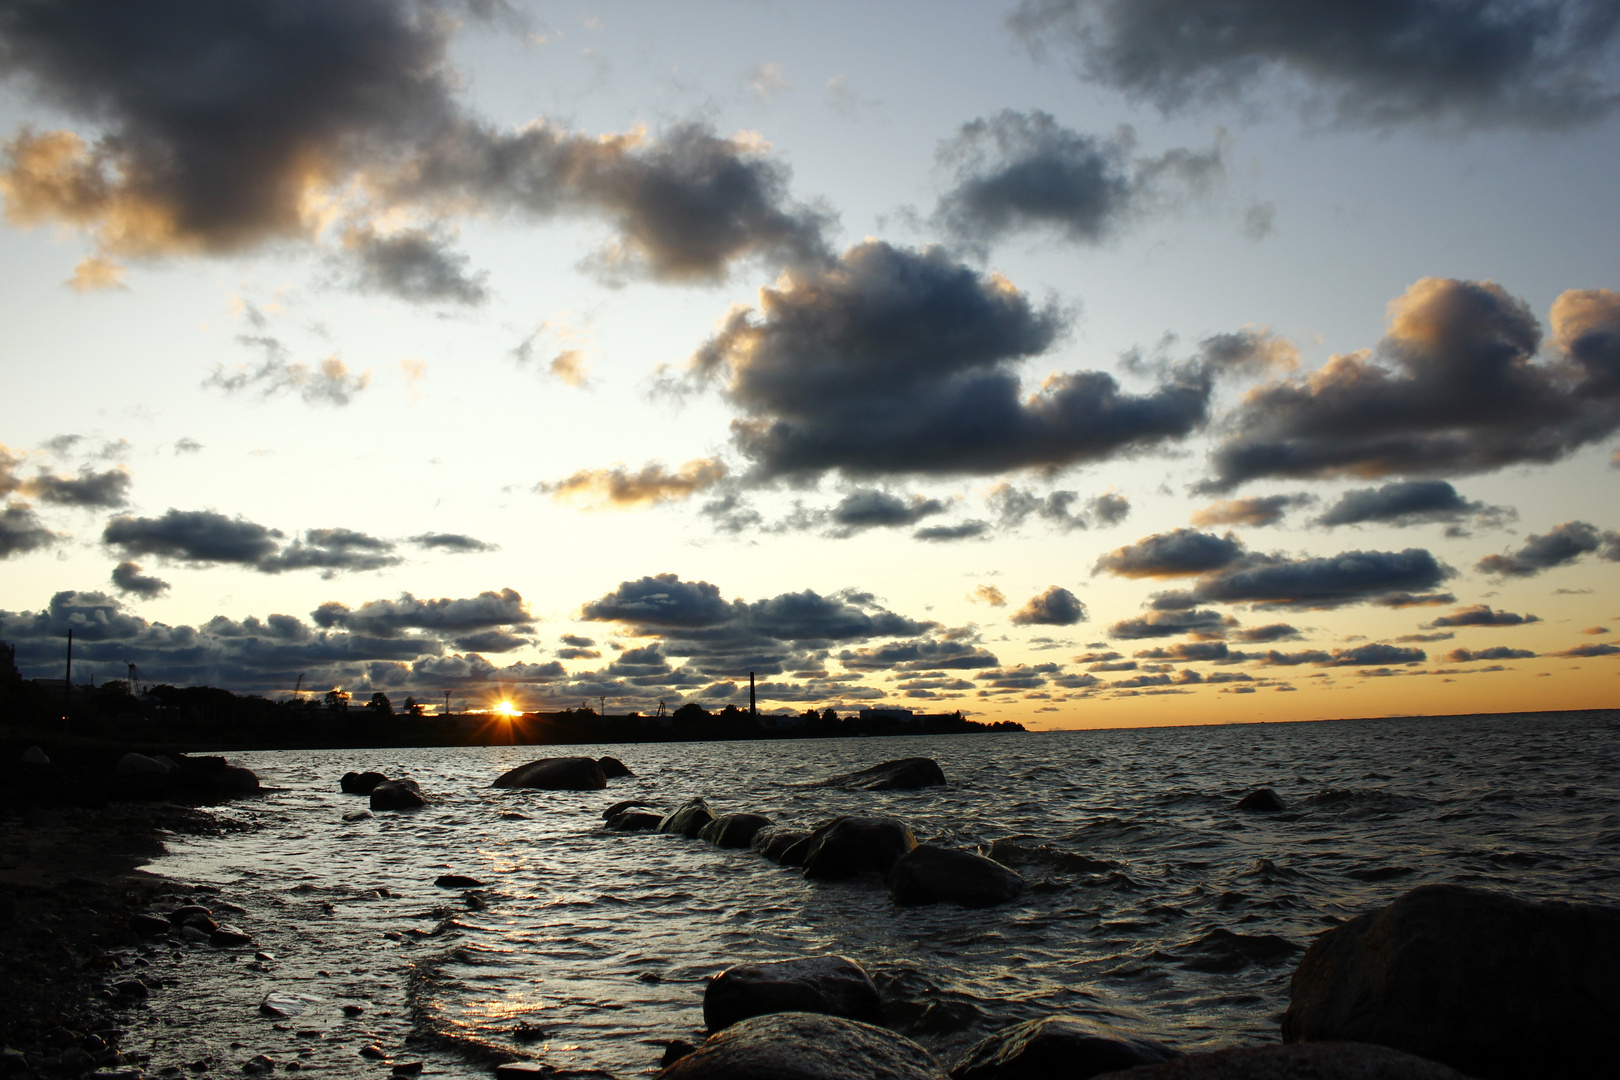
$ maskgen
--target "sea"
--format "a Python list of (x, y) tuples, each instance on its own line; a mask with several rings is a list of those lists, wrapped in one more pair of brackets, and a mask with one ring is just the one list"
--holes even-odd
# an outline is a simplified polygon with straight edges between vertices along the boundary
[[(501, 1054), (623, 1077), (654, 1074), (670, 1040), (702, 1041), (705, 980), (733, 964), (837, 953), (860, 962), (882, 991), (885, 1024), (931, 1050), (946, 1067), (988, 1031), (1050, 1013), (1094, 1018), (1192, 1051), (1277, 1041), (1292, 972), (1312, 938), (1419, 885), (1448, 881), (1543, 900), (1620, 903), (1620, 710), (920, 737), (584, 746), (280, 751), (229, 754), (277, 791), (221, 807), (219, 836), (173, 836), (151, 871), (202, 889), (189, 895), (256, 939), (244, 950), (186, 946), (145, 958), (164, 987), (130, 1018), (124, 1048), (150, 1055), (146, 1071), (235, 1074), (254, 1054), (324, 1075), (386, 1076), (389, 1063), (422, 1062), (427, 1075), (485, 1076)], [(1019, 871), (1030, 886), (1018, 901), (987, 909), (898, 906), (877, 877), (822, 883), (754, 854), (669, 835), (607, 831), (603, 808), (632, 798), (668, 808), (700, 796), (718, 813), (753, 812), (807, 826), (841, 814), (896, 816), (928, 843), (985, 852)], [(590, 792), (496, 789), (491, 781), (524, 761), (559, 755), (617, 756), (636, 774)], [(812, 786), (830, 776), (913, 755), (935, 759), (949, 781), (943, 788), (877, 793)], [(368, 800), (339, 792), (343, 773), (368, 770), (415, 779), (432, 802), (421, 810), (357, 815)], [(1238, 799), (1260, 786), (1274, 789), (1287, 806), (1275, 814), (1237, 810)], [(478, 879), (478, 889), (436, 887), (446, 873)]]

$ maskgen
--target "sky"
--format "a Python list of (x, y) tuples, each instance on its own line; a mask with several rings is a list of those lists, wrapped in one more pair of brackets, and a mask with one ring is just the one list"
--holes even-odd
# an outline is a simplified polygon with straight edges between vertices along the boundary
[(481, 707), (507, 696), (526, 709), (747, 705), (750, 672), (765, 712), (886, 706), (1068, 728), (1613, 707), (1620, 694), (1620, 11), (1604, 0), (1230, 0), (555, 4), (492, 0), (179, 0), (161, 5), (0, 1), (0, 632), (27, 677), (59, 677), (71, 628), (77, 682), (124, 677), (286, 697), (296, 688)]

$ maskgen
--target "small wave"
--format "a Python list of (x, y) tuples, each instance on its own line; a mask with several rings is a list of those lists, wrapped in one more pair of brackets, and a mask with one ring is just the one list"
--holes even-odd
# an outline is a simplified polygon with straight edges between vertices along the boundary
[(1429, 803), (1427, 799), (1397, 794), (1383, 789), (1330, 788), (1301, 800), (1302, 807), (1320, 811), (1329, 811), (1349, 818), (1375, 817), (1406, 812)]
[(1265, 967), (1278, 966), (1304, 950), (1292, 941), (1274, 934), (1246, 935), (1216, 928), (1201, 936), (1158, 954), (1184, 969), (1209, 973), (1224, 974), (1235, 972), (1252, 965)]
[(1416, 872), (1412, 867), (1401, 865), (1381, 865), (1353, 869), (1346, 872), (1346, 876), (1358, 881), (1371, 882), (1380, 882), (1409, 876)]
[(985, 856), (1010, 867), (1034, 866), (1067, 873), (1096, 874), (1121, 869), (1124, 864), (1111, 860), (1091, 858), (1078, 853), (1064, 850), (1045, 843), (1031, 846), (1008, 839), (1001, 839), (980, 850)]

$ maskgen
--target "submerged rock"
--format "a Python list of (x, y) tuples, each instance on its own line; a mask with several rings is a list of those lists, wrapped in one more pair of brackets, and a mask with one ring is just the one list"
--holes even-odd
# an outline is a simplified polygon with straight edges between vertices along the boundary
[(771, 825), (771, 820), (763, 815), (745, 813), (723, 815), (706, 824), (698, 834), (699, 838), (723, 848), (745, 848), (750, 846), (755, 835), (761, 830)]
[(873, 791), (896, 790), (913, 790), (931, 786), (943, 786), (946, 782), (943, 772), (934, 760), (923, 757), (913, 757), (886, 762), (859, 771), (841, 775), (816, 783), (816, 787), (841, 787)]
[(1429, 885), (1408, 892), (1383, 909), (1359, 916), (1318, 936), (1303, 956), (1290, 982), (1290, 1004), (1281, 1022), (1284, 1042), (1356, 1041), (1397, 1048), (1487, 1080), (1509, 1076), (1600, 1075), (1613, 1066), (1612, 1025), (1620, 1004), (1620, 907), (1525, 901), (1498, 893), (1455, 885)]
[(619, 759), (609, 756), (598, 758), (596, 763), (601, 769), (605, 777), (609, 779), (627, 777), (633, 777), (635, 773)]
[(943, 1080), (943, 1070), (926, 1050), (907, 1039), (885, 1029), (847, 1019), (819, 1014), (788, 1012), (745, 1019), (710, 1037), (694, 1051), (678, 1059), (659, 1074), (660, 1080), (932, 1080)]
[(880, 993), (865, 970), (859, 964), (843, 956), (821, 956), (733, 966), (711, 979), (704, 992), (703, 1011), (706, 1025), (711, 1032), (722, 1030), (744, 1019), (774, 1013), (793, 1012), (818, 1013), (858, 1020), (877, 1022), (881, 1009)]
[(1146, 1065), (1108, 1074), (1109, 1080), (1290, 1080), (1467, 1080), (1463, 1075), (1444, 1065), (1385, 1047), (1348, 1043), (1323, 1043), (1308, 1045), (1266, 1045), (1187, 1055), (1162, 1064)]
[(463, 875), (453, 874), (444, 874), (437, 877), (434, 882), (435, 886), (443, 888), (453, 888), (464, 889), (484, 887), (485, 883), (475, 878)]
[(844, 879), (864, 872), (886, 874), (900, 857), (918, 845), (909, 827), (896, 818), (841, 816), (817, 828), (804, 843), (804, 876), (809, 879), (826, 880)]
[(396, 780), (389, 780), (376, 786), (370, 793), (370, 807), (372, 811), (409, 809), (425, 806), (427, 801), (416, 782), (406, 777)]
[(1179, 1052), (1157, 1041), (1086, 1018), (1053, 1016), (1020, 1023), (993, 1033), (972, 1046), (950, 1072), (954, 1080), (1031, 1080), (1052, 1077), (1080, 1080), (1110, 1072), (1172, 1060), (1181, 1056)]
[(662, 818), (657, 828), (660, 833), (678, 834), (690, 839), (696, 838), (703, 828), (716, 818), (702, 798), (695, 798), (681, 805)]
[(1248, 811), (1263, 812), (1279, 812), (1286, 809), (1286, 805), (1277, 793), (1269, 788), (1261, 788), (1247, 794), (1235, 805), (1237, 809)]
[(606, 775), (596, 760), (586, 757), (559, 757), (536, 760), (508, 771), (494, 781), (492, 786), (503, 788), (531, 788), (549, 790), (598, 790), (606, 787)]
[(920, 845), (902, 855), (889, 870), (886, 879), (895, 900), (902, 905), (919, 905), (947, 901), (967, 907), (986, 907), (1010, 901), (1021, 895), (1025, 887), (1024, 879), (1014, 871), (984, 856), (968, 851)]
[(664, 819), (662, 815), (642, 812), (625, 812), (614, 816), (605, 822), (605, 827), (614, 831), (656, 831)]
[(653, 807), (654, 804), (637, 800), (623, 800), (613, 804), (603, 811), (602, 816), (605, 821), (633, 809)]
[(374, 788), (388, 779), (384, 774), (372, 771), (357, 773), (352, 771), (345, 774), (340, 781), (340, 790), (344, 793), (369, 795)]
[(20, 755), (20, 760), (23, 764), (31, 766), (46, 766), (50, 764), (50, 759), (39, 746), (30, 746)]
[(811, 835), (811, 830), (781, 825), (772, 825), (757, 831), (749, 845), (752, 849), (772, 861), (786, 865), (802, 865), (802, 859), (793, 863), (787, 862), (784, 855), (796, 845), (804, 845)]
[(166, 776), (174, 770), (174, 765), (146, 755), (131, 752), (123, 755), (117, 763), (114, 770), (115, 777), (128, 778), (147, 776)]

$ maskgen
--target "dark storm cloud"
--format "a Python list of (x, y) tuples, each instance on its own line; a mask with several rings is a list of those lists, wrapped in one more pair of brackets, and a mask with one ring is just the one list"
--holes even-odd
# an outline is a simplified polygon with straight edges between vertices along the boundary
[(1277, 381), (1252, 390), (1232, 418), (1233, 432), (1214, 451), (1215, 478), (1202, 486), (1219, 492), (1262, 477), (1328, 478), (1338, 476), (1430, 475), (1483, 472), (1515, 464), (1554, 462), (1620, 428), (1620, 297), (1605, 290), (1565, 292), (1553, 305), (1555, 359), (1537, 363), (1543, 332), (1525, 304), (1494, 284), (1430, 278), (1417, 282), (1391, 306), (1390, 329), (1375, 351), (1339, 355), (1303, 379)]
[(1188, 610), (1184, 611), (1153, 611), (1146, 615), (1119, 621), (1109, 626), (1109, 636), (1114, 639), (1137, 640), (1191, 634), (1202, 637), (1222, 637), (1234, 621), (1214, 610)]
[(1438, 523), (1457, 523), (1471, 519), (1482, 525), (1497, 525), (1514, 516), (1511, 510), (1464, 499), (1449, 482), (1439, 480), (1395, 482), (1376, 488), (1354, 489), (1346, 492), (1314, 522), (1319, 525), (1330, 527), (1370, 523), (1398, 526)]
[(582, 606), (581, 618), (595, 621), (616, 621), (649, 628), (693, 628), (719, 625), (732, 618), (732, 609), (721, 596), (718, 587), (706, 582), (683, 582), (672, 572), (621, 583), (612, 593)]
[(253, 566), (276, 555), (283, 533), (238, 517), (233, 519), (212, 511), (182, 511), (171, 509), (159, 518), (120, 516), (109, 520), (103, 531), (102, 542), (121, 548), (127, 555), (152, 555), (197, 563), (226, 563)]
[(169, 583), (151, 575), (143, 574), (141, 566), (131, 561), (124, 561), (116, 565), (111, 575), (112, 582), (120, 591), (138, 596), (144, 599), (154, 599), (170, 589)]
[(444, 533), (425, 533), (408, 538), (407, 542), (425, 549), (436, 549), (454, 553), (478, 553), (499, 550), (498, 546), (464, 534)]
[(1495, 554), (1484, 557), (1476, 565), (1476, 569), (1487, 574), (1518, 577), (1530, 577), (1548, 569), (1574, 562), (1584, 555), (1595, 552), (1608, 561), (1620, 561), (1620, 534), (1599, 531), (1594, 525), (1580, 521), (1570, 521), (1556, 526), (1543, 535), (1531, 535), (1518, 551), (1505, 554)]
[(355, 271), (354, 287), (366, 292), (385, 293), (411, 302), (480, 305), (488, 299), (487, 272), (469, 273), (470, 258), (451, 249), (452, 239), (439, 232), (411, 228), (385, 236), (366, 225), (350, 229), (343, 238), (344, 252)]
[[(462, 5), (431, 2), (284, 0), (231, 4), (180, 0), (137, 11), (100, 11), (90, 19), (72, 5), (10, 3), (0, 13), (0, 68), (98, 133), (23, 130), (4, 148), (7, 214), (21, 225), (56, 223), (84, 230), (103, 254), (138, 257), (239, 251), (276, 240), (313, 240), (319, 229), (309, 205), (335, 206), (353, 237), (363, 284), (418, 300), (472, 302), (482, 296), (482, 281), (442, 247), (442, 218), (452, 215), (518, 213), (534, 219), (581, 213), (608, 219), (616, 237), (596, 261), (605, 268), (671, 280), (718, 280), (739, 257), (762, 256), (785, 261), (824, 260), (827, 212), (789, 199), (787, 170), (747, 140), (722, 138), (703, 124), (687, 123), (651, 138), (639, 131), (599, 138), (537, 123), (506, 132), (492, 127), (453, 100), (460, 77), (446, 62)], [(379, 236), (369, 223), (396, 211), (429, 218), (431, 225)]]
[(1493, 610), (1489, 605), (1479, 604), (1457, 610), (1449, 615), (1438, 617), (1426, 625), (1427, 629), (1480, 626), (1501, 627), (1521, 625), (1541, 621), (1537, 615), (1522, 615), (1515, 613)]
[(445, 598), (422, 600), (403, 592), (398, 599), (368, 601), (355, 610), (339, 602), (323, 603), (311, 616), (321, 628), (341, 627), (352, 632), (382, 638), (394, 637), (405, 631), (419, 630), (442, 636), (465, 635), (474, 632), (531, 624), (534, 620), (518, 591), (508, 588), (498, 591), (486, 591), (472, 598)]
[(44, 473), (21, 483), (21, 490), (45, 503), (84, 508), (118, 508), (127, 504), (131, 480), (130, 474), (121, 467), (97, 473), (85, 468), (74, 478)]
[(850, 492), (830, 511), (829, 520), (837, 536), (849, 536), (869, 528), (911, 526), (926, 517), (944, 512), (948, 508), (942, 501), (914, 495), (908, 499), (883, 491), (867, 489)]
[(1603, 643), (1595, 643), (1575, 646), (1549, 655), (1565, 658), (1593, 658), (1616, 655), (1620, 655), (1620, 647)]
[(1038, 307), (1002, 277), (975, 272), (938, 248), (910, 250), (868, 240), (823, 269), (791, 272), (776, 286), (761, 290), (758, 308), (737, 308), (691, 359), (687, 376), (696, 383), (720, 382), (725, 397), (745, 414), (731, 422), (734, 443), (754, 464), (756, 478), (811, 477), (836, 469), (852, 476), (915, 474), (986, 474), (1027, 467), (1066, 465), (1144, 449), (1180, 438), (1204, 423), (1213, 375), (1204, 361), (1177, 365), (1154, 390), (1144, 395), (1127, 394), (1109, 374), (1088, 371), (1053, 374), (1031, 396), (1012, 366), (1048, 351), (1068, 322), (1056, 306)]
[(303, 538), (285, 546), (274, 554), (256, 561), (254, 568), (266, 574), (303, 569), (319, 569), (325, 571), (327, 576), (344, 571), (370, 571), (395, 566), (404, 561), (400, 556), (393, 554), (394, 543), (346, 529), (309, 529)]
[(1199, 579), (1190, 591), (1192, 598), (1205, 603), (1248, 603), (1260, 608), (1325, 609), (1366, 602), (1395, 606), (1441, 602), (1438, 596), (1413, 594), (1413, 590), (1428, 590), (1455, 573), (1426, 550), (1411, 548), (1399, 552), (1351, 551), (1328, 557), (1292, 559), (1277, 556), (1251, 555), (1241, 564)]
[(1182, 662), (1219, 662), (1227, 660), (1230, 654), (1230, 648), (1223, 642), (1192, 642), (1138, 651), (1132, 654), (1139, 659)]
[(904, 672), (971, 670), (998, 667), (1000, 662), (996, 656), (981, 646), (970, 642), (927, 639), (914, 639), (892, 642), (881, 646), (842, 650), (838, 655), (839, 662), (847, 669), (853, 671), (893, 670)]
[(989, 523), (979, 520), (971, 520), (955, 525), (944, 525), (927, 527), (917, 530), (912, 534), (914, 539), (925, 542), (949, 542), (980, 537), (986, 535), (990, 530)]
[(1117, 525), (1129, 515), (1130, 505), (1128, 498), (1113, 492), (1104, 493), (1082, 504), (1079, 493), (1071, 490), (1052, 491), (1043, 497), (1009, 483), (1001, 483), (992, 490), (986, 500), (1003, 528), (1017, 527), (1033, 516), (1066, 530), (1087, 529), (1094, 523), (1104, 526)]
[(1304, 636), (1295, 627), (1280, 622), (1261, 626), (1238, 629), (1232, 634), (1238, 641), (1249, 644), (1260, 644), (1286, 640), (1296, 640)]
[(1171, 112), (1198, 104), (1250, 102), (1266, 85), (1289, 92), (1306, 116), (1383, 129), (1415, 122), (1461, 128), (1522, 127), (1539, 130), (1597, 121), (1615, 106), (1614, 44), (1620, 24), (1612, 5), (1599, 0), (1327, 0), (1308, 4), (1275, 3), (1270, 0), (1230, 0), (1216, 4), (1187, 0), (1024, 0), (1009, 23), (1039, 57), (1049, 48), (1067, 54), (1079, 76)]
[(1315, 502), (1315, 497), (1307, 494), (1281, 494), (1269, 496), (1220, 501), (1194, 512), (1190, 521), (1194, 526), (1233, 525), (1260, 527), (1275, 524), (1283, 519), (1289, 509)]
[(1135, 578), (1151, 578), (1196, 575), (1230, 566), (1246, 557), (1243, 544), (1234, 534), (1228, 533), (1223, 537), (1188, 529), (1178, 528), (1168, 533), (1154, 534), (1100, 556), (1093, 568), (1093, 573), (1106, 572), (1119, 576)]
[(1532, 651), (1507, 647), (1492, 647), (1492, 648), (1472, 650), (1461, 647), (1448, 653), (1445, 659), (1453, 663), (1468, 663), (1484, 661), (1494, 661), (1535, 658), (1538, 654)]
[(1087, 612), (1084, 604), (1069, 590), (1053, 585), (1042, 593), (1030, 598), (1019, 610), (1010, 617), (1011, 622), (1018, 625), (1054, 625), (1065, 626), (1074, 625), (1087, 619)]
[(45, 527), (33, 510), (25, 504), (11, 502), (0, 514), (0, 558), (7, 558), (31, 552), (56, 543), (61, 537)]
[(1019, 232), (1050, 232), (1074, 243), (1095, 244), (1110, 238), (1130, 222), (1174, 202), (1185, 195), (1205, 191), (1225, 178), (1225, 164), (1219, 146), (1209, 151), (1172, 150), (1155, 158), (1136, 158), (1134, 131), (1125, 127), (1111, 137), (1098, 137), (1067, 129), (1046, 112), (1004, 110), (994, 116), (969, 122), (937, 151), (940, 162), (955, 169), (955, 184), (939, 199), (932, 221), (956, 241), (980, 249), (1006, 235)]

